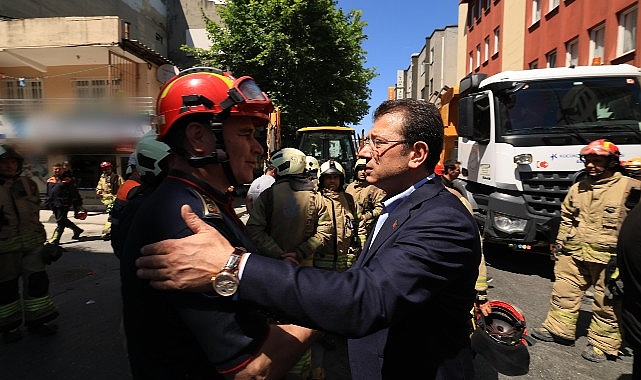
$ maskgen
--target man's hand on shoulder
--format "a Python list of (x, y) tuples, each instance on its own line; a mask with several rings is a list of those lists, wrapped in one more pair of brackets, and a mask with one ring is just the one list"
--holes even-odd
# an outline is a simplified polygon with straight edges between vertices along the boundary
[(184, 290), (201, 292), (212, 290), (211, 278), (222, 269), (234, 249), (230, 243), (215, 229), (207, 224), (198, 217), (187, 204), (181, 207), (181, 215), (188, 227), (193, 231), (194, 235), (179, 239), (169, 239), (142, 247), (141, 252), (142, 256), (136, 260), (138, 278), (150, 280), (150, 285), (157, 289), (166, 290)]

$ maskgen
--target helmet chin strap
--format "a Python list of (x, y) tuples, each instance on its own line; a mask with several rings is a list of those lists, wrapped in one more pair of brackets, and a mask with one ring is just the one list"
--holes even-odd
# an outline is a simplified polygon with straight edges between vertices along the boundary
[(189, 165), (195, 168), (201, 168), (207, 165), (214, 164), (221, 164), (226, 177), (232, 186), (236, 188), (239, 184), (233, 173), (229, 160), (229, 156), (225, 149), (224, 140), (222, 133), (222, 122), (212, 120), (211, 124), (213, 133), (214, 133), (216, 140), (216, 150), (207, 156), (198, 156), (188, 155), (187, 159)]

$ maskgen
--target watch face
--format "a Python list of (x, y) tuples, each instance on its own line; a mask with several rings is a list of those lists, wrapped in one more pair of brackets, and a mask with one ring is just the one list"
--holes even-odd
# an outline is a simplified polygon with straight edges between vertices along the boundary
[(222, 296), (230, 296), (236, 293), (238, 286), (239, 282), (236, 276), (228, 272), (220, 272), (215, 278), (213, 282), (213, 286), (216, 293)]

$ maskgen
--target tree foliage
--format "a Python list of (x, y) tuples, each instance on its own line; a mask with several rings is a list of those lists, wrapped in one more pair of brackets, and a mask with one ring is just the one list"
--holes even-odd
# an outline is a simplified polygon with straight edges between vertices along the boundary
[(361, 44), (367, 37), (362, 30), (367, 24), (361, 20), (361, 12), (352, 10), (346, 13), (341, 9), (336, 9), (336, 0), (231, 0), (219, 10), (221, 25), (206, 17), (206, 28), (213, 47), (209, 49), (187, 49), (201, 64), (227, 69), (237, 76), (251, 75), (280, 109), (283, 143), (292, 143), (297, 129), (304, 126), (357, 124), (368, 112), (368, 101), (372, 94), (367, 84), (376, 76), (374, 68), (364, 68), (365, 54)]

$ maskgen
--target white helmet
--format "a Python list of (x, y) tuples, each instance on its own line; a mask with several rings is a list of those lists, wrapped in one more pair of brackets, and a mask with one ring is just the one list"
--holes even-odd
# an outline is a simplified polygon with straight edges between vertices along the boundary
[(339, 174), (343, 179), (345, 175), (345, 171), (342, 166), (338, 161), (330, 160), (329, 160), (325, 162), (320, 166), (320, 174), (321, 176), (329, 174)]
[(153, 130), (142, 136), (136, 146), (135, 154), (137, 169), (142, 177), (149, 173), (156, 177), (163, 171), (159, 164), (165, 158), (170, 154), (170, 147), (166, 144), (160, 141), (156, 140), (157, 135), (154, 130)]
[(303, 174), (306, 169), (306, 155), (300, 150), (293, 148), (282, 148), (273, 154), (271, 158), (271, 162), (274, 167), (276, 167), (278, 176), (282, 176), (299, 174)]
[(320, 166), (318, 161), (315, 157), (311, 156), (306, 156), (306, 169), (309, 175), (313, 178), (318, 178), (319, 176), (320, 170)]

